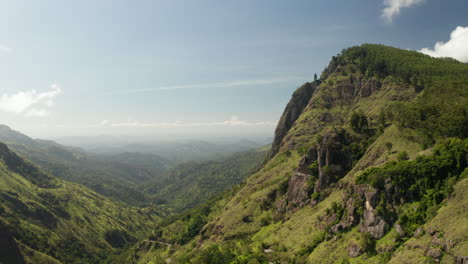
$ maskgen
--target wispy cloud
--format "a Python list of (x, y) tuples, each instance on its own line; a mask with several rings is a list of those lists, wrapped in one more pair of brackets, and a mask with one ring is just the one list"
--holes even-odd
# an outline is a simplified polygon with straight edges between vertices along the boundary
[(112, 92), (113, 93), (121, 94), (140, 93), (164, 90), (192, 89), (220, 88), (226, 88), (246, 86), (256, 86), (273, 84), (284, 83), (292, 81), (296, 81), (308, 79), (304, 77), (299, 77), (294, 77), (276, 78), (268, 79), (246, 80), (242, 80), (222, 82), (211, 83), (197, 84), (173, 85), (164, 86), (153, 88), (149, 88), (128, 90)]
[(0, 52), (4, 52), (7, 53), (11, 51), (11, 48), (8, 47), (3, 45), (0, 45)]
[(179, 121), (171, 122), (163, 122), (155, 123), (134, 121), (124, 122), (117, 122), (115, 123), (108, 120), (104, 120), (100, 122), (100, 126), (113, 127), (122, 127), (145, 128), (172, 128), (195, 127), (258, 127), (272, 127), (276, 126), (277, 122), (267, 121), (260, 121), (252, 122), (240, 120), (238, 116), (232, 116), (228, 119), (223, 121), (203, 122), (183, 122)]
[(385, 6), (383, 10), (382, 11), (382, 17), (386, 22), (390, 23), (392, 22), (394, 17), (400, 14), (401, 10), (405, 8), (409, 8), (414, 6), (423, 2), (425, 0), (384, 0), (384, 4)]
[(433, 57), (451, 57), (456, 59), (462, 62), (468, 63), (468, 27), (463, 27), (459, 26), (454, 30), (450, 33), (450, 39), (446, 42), (439, 41), (435, 44), (434, 49), (424, 48), (418, 51), (420, 52), (429, 55)]
[(50, 90), (43, 92), (38, 92), (34, 89), (29, 91), (20, 91), (12, 94), (8, 94), (4, 93), (0, 96), (0, 111), (11, 113), (23, 116), (36, 117), (44, 117), (50, 115), (49, 109), (53, 104), (56, 96), (61, 93), (61, 89), (57, 84), (52, 84)]
[(212, 83), (204, 84), (181, 85), (168, 86), (164, 86), (159, 88), (161, 90), (188, 89), (201, 88), (225, 88), (241, 86), (242, 86), (265, 85), (286, 82), (291, 80), (291, 78), (278, 78), (274, 79), (254, 80), (246, 80), (227, 82)]

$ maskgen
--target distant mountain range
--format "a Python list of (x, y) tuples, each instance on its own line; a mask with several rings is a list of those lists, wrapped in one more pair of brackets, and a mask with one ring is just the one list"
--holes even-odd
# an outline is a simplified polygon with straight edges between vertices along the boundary
[[(153, 230), (161, 218), (173, 213), (194, 207), (238, 184), (264, 161), (268, 147), (232, 154), (220, 149), (218, 160), (185, 162), (178, 165), (155, 154), (136, 152), (108, 153), (104, 154), (91, 153), (79, 148), (63, 146), (53, 141), (33, 139), (4, 125), (0, 125), (0, 140), (7, 144), (0, 143), (0, 263), (114, 263), (122, 249), (143, 238)], [(203, 147), (204, 143), (200, 142), (191, 149)], [(216, 145), (208, 144), (207, 149), (214, 149)], [(246, 141), (245, 145), (254, 143)]]
[(63, 144), (82, 148), (89, 152), (99, 154), (113, 154), (127, 152), (136, 152), (148, 154), (155, 154), (176, 163), (191, 161), (213, 160), (232, 153), (244, 151), (263, 146), (271, 143), (272, 138), (264, 137), (259, 137), (254, 140), (230, 137), (226, 138), (194, 139), (166, 140), (157, 140), (153, 138), (141, 138), (110, 136), (99, 136), (95, 137), (72, 137), (58, 138), (57, 141)]
[[(53, 141), (49, 141), (32, 139), (3, 125), (0, 130), (0, 141), (5, 143), (16, 152), (25, 158), (37, 164), (50, 173), (60, 178), (82, 184), (104, 195), (135, 205), (140, 205), (147, 202), (145, 195), (135, 188), (136, 186), (161, 174), (173, 164), (171, 162), (155, 155), (134, 153), (126, 153), (118, 155), (92, 155), (81, 149), (74, 147), (67, 147), (59, 144)], [(121, 162), (124, 155), (126, 157), (125, 161)], [(130, 160), (134, 162), (127, 162)]]
[[(239, 151), (248, 151), (260, 145), (252, 141), (242, 140), (237, 144), (229, 143), (216, 144), (204, 141), (191, 141), (180, 143), (163, 143), (156, 145), (133, 144), (113, 149), (102, 149), (92, 152), (76, 147), (64, 146), (50, 140), (33, 139), (4, 125), (0, 125), (0, 142), (4, 142), (17, 153), (37, 164), (50, 173), (62, 179), (82, 184), (103, 195), (134, 205), (141, 206), (154, 202), (158, 203), (168, 200), (156, 194), (155, 189), (163, 189), (175, 183), (180, 183), (180, 179), (170, 179), (170, 175), (181, 168), (172, 168), (178, 164), (190, 161), (190, 163), (181, 166), (186, 168), (192, 166), (196, 167), (204, 164), (217, 163), (207, 159), (230, 159), (230, 154)], [(228, 187), (241, 181), (249, 173), (243, 169), (231, 174), (234, 179), (226, 179), (231, 183), (222, 185)], [(257, 159), (247, 160), (252, 167), (261, 162)], [(200, 178), (205, 175), (201, 166), (198, 171)], [(191, 207), (201, 201), (190, 201)], [(254, 151), (259, 158), (262, 154)], [(154, 186), (149, 189), (148, 184)], [(233, 157), (239, 157), (238, 153)], [(214, 194), (210, 192), (204, 195)], [(223, 191), (225, 187), (218, 190)]]
[(448, 58), (433, 58), (420, 53), (381, 45), (364, 44), (344, 50), (332, 59), (319, 78), (297, 88), (281, 116), (271, 146), (246, 148), (253, 142), (243, 141), (237, 146), (200, 141), (171, 144), (132, 144), (98, 153), (63, 146), (51, 141), (34, 140), (3, 125), (0, 129), (0, 159), (0, 263), (74, 263), (151, 264), (182, 263), (186, 264), (323, 263), (468, 263), (468, 65)]

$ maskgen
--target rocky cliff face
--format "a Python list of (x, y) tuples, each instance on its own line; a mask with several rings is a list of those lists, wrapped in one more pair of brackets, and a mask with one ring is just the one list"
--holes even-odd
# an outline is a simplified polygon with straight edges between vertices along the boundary
[[(390, 112), (393, 106), (413, 108), (417, 102), (435, 90), (425, 90), (424, 94), (420, 93), (417, 77), (440, 66), (443, 60), (431, 59), (430, 66), (404, 66), (404, 73), (390, 72), (406, 62), (427, 59), (420, 54), (376, 45), (333, 58), (323, 73), (320, 82), (302, 85), (296, 92), (286, 108), (277, 127), (270, 157), (259, 171), (248, 178), (242, 187), (219, 201), (206, 219), (210, 219), (194, 240), (195, 248), (186, 243), (180, 252), (185, 252), (189, 263), (202, 263), (202, 258), (215, 252), (230, 252), (222, 257), (237, 256), (229, 261), (261, 263), (422, 263), (429, 261), (451, 263), (462, 260), (468, 246), (468, 236), (460, 234), (468, 230), (461, 223), (468, 221), (467, 215), (462, 213), (468, 192), (462, 190), (468, 183), (462, 167), (453, 171), (433, 167), (438, 163), (443, 163), (449, 152), (422, 165), (416, 162), (438, 153), (422, 145), (422, 137), (416, 126), (404, 127), (397, 120), (425, 117), (426, 112), (407, 112), (397, 117), (401, 112)], [(137, 260), (142, 264), (157, 256), (164, 256), (167, 260), (180, 253), (175, 254), (159, 251), (148, 252)], [(415, 185), (419, 169), (426, 175), (439, 175), (430, 180), (426, 176)], [(352, 117), (357, 115), (366, 122), (361, 127), (352, 122)], [(168, 229), (181, 230), (186, 226), (171, 224)], [(370, 58), (381, 56), (374, 64), (366, 56), (372, 51)], [(466, 154), (468, 144), (455, 151)], [(453, 197), (446, 194), (451, 192), (449, 186), (456, 185)], [(454, 219), (454, 225), (443, 225), (448, 219)], [(460, 159), (446, 164), (465, 164)], [(430, 76), (427, 86), (437, 79)], [(414, 70), (425, 69), (413, 77)], [(161, 236), (167, 240), (169, 231)], [(398, 64), (388, 66), (386, 61)]]
[(296, 170), (292, 175), (288, 185), (287, 200), (289, 207), (302, 207), (307, 204), (314, 204), (318, 201), (311, 198), (314, 193), (318, 194), (340, 179), (352, 168), (353, 160), (351, 152), (348, 147), (352, 142), (352, 138), (346, 130), (342, 129), (337, 129), (326, 132), (323, 136), (318, 138), (319, 142), (310, 147), (305, 155), (301, 159)]
[(275, 136), (272, 145), (271, 153), (268, 155), (271, 157), (275, 155), (278, 151), (281, 143), (283, 139), (299, 116), (300, 116), (307, 105), (315, 90), (319, 82), (313, 82), (311, 83), (305, 83), (295, 91), (290, 101), (287, 105), (279, 121), (275, 131)]

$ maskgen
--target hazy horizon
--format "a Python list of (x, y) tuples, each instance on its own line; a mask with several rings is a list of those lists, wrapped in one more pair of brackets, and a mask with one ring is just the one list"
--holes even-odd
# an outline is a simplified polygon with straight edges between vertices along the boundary
[(0, 0), (0, 263), (69, 264), (143, 264), (388, 263), (465, 263), (468, 259), (468, 125), (468, 0), (290, 0), (137, 0)]

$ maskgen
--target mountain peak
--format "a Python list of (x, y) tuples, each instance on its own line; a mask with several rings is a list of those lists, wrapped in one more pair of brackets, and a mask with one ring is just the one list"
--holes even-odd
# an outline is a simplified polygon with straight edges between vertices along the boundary
[[(465, 248), (467, 241), (455, 231), (462, 227), (448, 224), (442, 227), (437, 222), (451, 214), (458, 221), (467, 221), (467, 217), (453, 212), (462, 209), (463, 203), (447, 198), (453, 195), (466, 198), (463, 188), (467, 183), (466, 177), (467, 128), (468, 65), (448, 59), (435, 59), (419, 53), (381, 45), (365, 44), (347, 49), (333, 58), (318, 82), (303, 84), (293, 95), (278, 124), (270, 156), (261, 169), (249, 177), (243, 186), (209, 205), (211, 209), (202, 208), (178, 219), (160, 226), (158, 235), (152, 236), (153, 240), (185, 245), (173, 253), (163, 250), (138, 251), (142, 254), (133, 260), (137, 263), (146, 263), (150, 256), (161, 256), (165, 258), (185, 256), (179, 260), (184, 263), (212, 263), (208, 259), (223, 259), (227, 263), (241, 259), (255, 263), (281, 262), (288, 263), (348, 263), (355, 258), (358, 262), (373, 263), (401, 263), (406, 254), (417, 255), (419, 260), (430, 258), (439, 261), (441, 256), (451, 262), (460, 257), (460, 250), (451, 247), (443, 252), (418, 252), (410, 249), (417, 243), (432, 249), (434, 238), (449, 234), (444, 241), (460, 241), (459, 246)], [(181, 240), (179, 233), (170, 230), (195, 230)], [(451, 205), (439, 210), (443, 200)], [(443, 248), (449, 242), (440, 242)]]

